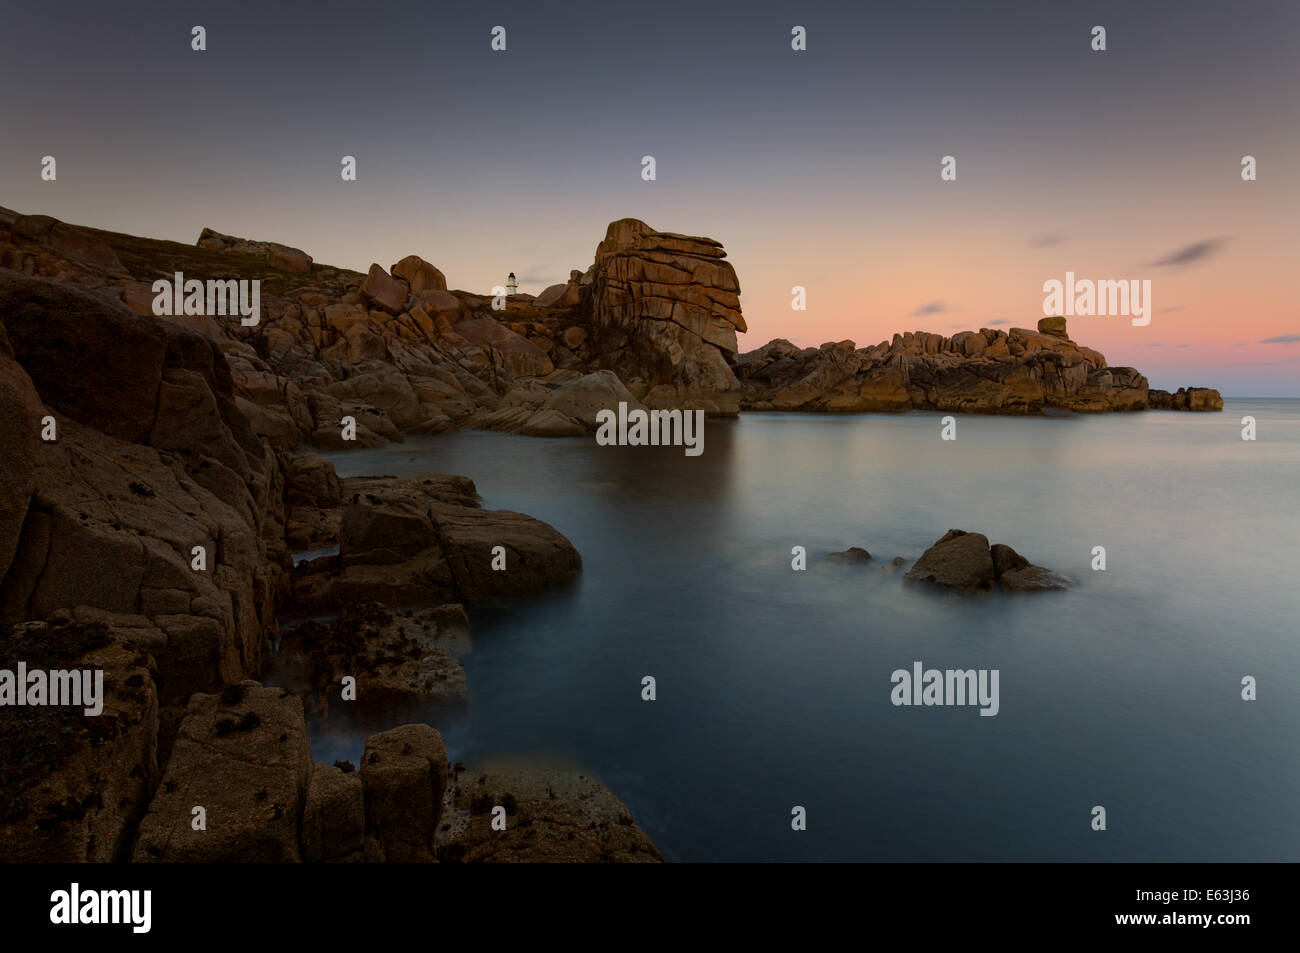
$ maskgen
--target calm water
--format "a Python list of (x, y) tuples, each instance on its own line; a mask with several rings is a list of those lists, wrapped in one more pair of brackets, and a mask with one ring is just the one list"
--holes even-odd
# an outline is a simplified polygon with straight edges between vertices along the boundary
[[(667, 856), (681, 860), (1300, 860), (1300, 641), (1297, 637), (1300, 443), (1300, 402), (1230, 400), (1222, 414), (1155, 413), (1049, 419), (959, 417), (957, 442), (939, 441), (939, 414), (828, 416), (757, 414), (707, 425), (704, 455), (688, 459), (679, 449), (598, 447), (591, 438), (544, 440), (472, 431), (332, 457), (342, 475), (448, 472), (472, 476), (488, 507), (518, 510), (547, 520), (572, 540), (585, 560), (577, 582), (512, 608), (471, 611), (474, 652), (466, 661), (472, 700), (467, 713), (440, 721), (452, 757), (481, 768), (520, 760), (578, 766), (618, 793)], [(1082, 583), (1072, 592), (965, 597), (917, 591), (883, 566), (896, 554), (914, 559), (947, 528), (981, 532)], [(890, 674), (916, 660), (938, 668), (999, 669), (1001, 714), (979, 718), (976, 708), (892, 706)], [(878, 557), (868, 568), (824, 562), (821, 555), (861, 545)], [(319, 738), (317, 757), (358, 757), (357, 737)], [(1239, 439), (1243, 414), (1258, 418), (1258, 442)], [(1240, 700), (1242, 675), (1259, 679), (1258, 701)], [(810, 553), (807, 572), (790, 570), (794, 544)], [(1106, 807), (1108, 831), (1090, 830), (1092, 806)], [(1107, 549), (1108, 572), (1091, 572), (1091, 549)], [(657, 678), (658, 701), (641, 701), (641, 678)], [(808, 830), (791, 831), (793, 805), (808, 809)]]

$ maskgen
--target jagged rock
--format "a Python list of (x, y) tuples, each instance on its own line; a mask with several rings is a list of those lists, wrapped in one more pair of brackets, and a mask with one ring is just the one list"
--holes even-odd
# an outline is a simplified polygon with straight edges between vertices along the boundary
[[(190, 700), (161, 783), (140, 828), (132, 859), (138, 862), (288, 862), (300, 860), (299, 833), (307, 787), (313, 768), (301, 702), (290, 692), (245, 680), (216, 694), (195, 694)], [(193, 829), (193, 807), (205, 808), (206, 830)]]
[(373, 303), (393, 314), (398, 314), (404, 311), (409, 288), (404, 281), (392, 277), (378, 264), (372, 263), (365, 282), (361, 289), (362, 294)]
[(438, 732), (425, 724), (408, 724), (371, 736), (366, 743), (360, 770), (364, 791), (366, 823), (365, 856), (369, 862), (429, 862), (435, 860), (435, 840), (448, 778), (445, 746)]
[(922, 555), (905, 575), (905, 579), (925, 582), (960, 591), (988, 590), (993, 588), (995, 579), (994, 564), (986, 537), (981, 534), (954, 529), (949, 531), (927, 550)]
[(121, 632), (102, 623), (79, 622), (62, 616), (46, 622), (25, 623), (0, 633), (0, 668), (13, 672), (21, 660), (29, 670), (103, 670), (102, 713), (87, 717), (84, 707), (43, 706), (5, 707), (0, 715), (0, 853), (10, 862), (104, 862), (125, 860), (135, 823), (144, 809), (157, 772), (156, 751), (158, 708), (152, 661), (144, 651)]
[[(438, 859), (443, 862), (662, 862), (662, 855), (637, 825), (625, 805), (600, 783), (583, 775), (558, 772), (483, 774), (462, 770), (455, 773), (447, 791), (442, 827), (438, 834)], [(493, 809), (499, 806), (505, 810), (506, 830), (493, 830)]]

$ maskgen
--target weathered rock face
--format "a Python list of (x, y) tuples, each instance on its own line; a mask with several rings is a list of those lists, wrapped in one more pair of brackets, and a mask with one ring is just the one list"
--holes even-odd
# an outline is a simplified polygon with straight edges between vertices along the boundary
[(737, 354), (736, 332), (747, 330), (739, 306), (739, 284), (720, 244), (711, 239), (656, 232), (643, 222), (625, 218), (609, 225), (605, 240), (598, 245), (595, 262), (584, 279), (592, 286), (589, 300), (593, 367), (612, 369), (648, 407), (703, 409), (710, 413), (735, 414), (739, 408), (740, 386), (730, 367)]
[[(44, 415), (55, 419), (57, 440), (37, 442), (24, 478), (24, 454), (15, 455), (16, 485), (30, 485), (25, 514), (0, 589), (0, 620), (48, 619), (55, 611), (89, 609), (135, 617), (162, 634), (162, 644), (150, 648), (159, 663), (160, 691), (166, 700), (243, 678), (260, 667), (266, 626), (271, 623), (283, 574), (277, 560), (284, 547), (279, 465), (235, 406), (228, 366), (210, 340), (155, 318), (132, 316), (121, 307), (68, 286), (0, 271), (0, 310), (13, 351), (13, 362), (0, 359), (12, 400), (20, 400), (13, 422), (35, 429), (16, 438), (28, 449)], [(204, 568), (195, 568), (195, 547), (203, 547)], [(14, 517), (0, 527), (11, 542)], [(21, 495), (8, 504), (13, 514), (22, 508)]]
[[(442, 827), (438, 835), (438, 859), (445, 862), (662, 862), (662, 855), (636, 824), (624, 804), (595, 780), (581, 775), (559, 772), (484, 774), (463, 770), (454, 772), (448, 789)], [(497, 806), (505, 809), (506, 830), (492, 829), (493, 811)]]
[[(924, 332), (907, 332), (872, 347), (859, 348), (851, 341), (824, 344), (819, 348), (799, 349), (786, 340), (777, 340), (739, 357), (734, 368), (744, 387), (743, 408), (759, 410), (846, 411), (895, 411), (918, 409), (951, 412), (1035, 414), (1051, 408), (1087, 413), (1146, 409), (1159, 403), (1149, 398), (1147, 380), (1133, 368), (1109, 368), (1103, 356), (1068, 339), (1064, 317), (1042, 318), (1037, 332), (1014, 327), (1010, 332), (989, 329), (946, 336)], [(1211, 391), (1186, 405), (1199, 404), (1210, 410), (1218, 393)]]
[[(295, 604), (304, 609), (330, 608), (372, 600), (390, 607), (459, 602), (482, 602), (521, 593), (570, 578), (580, 569), (582, 559), (569, 541), (547, 524), (522, 514), (480, 509), (473, 482), (463, 477), (434, 474), (407, 478), (356, 478), (342, 481), (345, 504), (340, 527), (340, 555), (318, 559), (297, 570), (294, 591)], [(505, 570), (492, 569), (494, 559), (504, 559)], [(497, 546), (504, 548), (504, 557), (492, 552)]]
[(152, 659), (128, 637), (105, 624), (80, 622), (61, 616), (47, 622), (26, 623), (0, 632), (0, 669), (15, 671), (20, 661), (30, 670), (103, 670), (102, 713), (87, 717), (84, 707), (5, 707), (0, 718), (0, 853), (6, 861), (104, 862), (125, 860), (134, 826), (144, 809), (157, 772), (156, 755), (158, 704), (154, 688)]
[[(302, 704), (291, 692), (246, 681), (214, 694), (195, 694), (190, 700), (161, 783), (140, 828), (132, 859), (136, 861), (285, 862), (300, 860), (299, 835), (308, 783), (313, 771)], [(195, 830), (193, 808), (204, 807), (206, 830)]]

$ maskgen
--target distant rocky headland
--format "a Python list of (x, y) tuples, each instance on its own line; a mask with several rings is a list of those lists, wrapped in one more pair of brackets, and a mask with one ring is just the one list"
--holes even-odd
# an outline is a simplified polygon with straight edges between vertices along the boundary
[[(411, 435), (477, 427), (540, 436), (592, 433), (598, 412), (620, 405), (734, 415), (744, 410), (857, 411), (923, 409), (1024, 414), (1060, 410), (1221, 409), (1218, 393), (1198, 387), (1167, 395), (1068, 339), (1063, 319), (1047, 319), (1035, 330), (969, 332), (948, 338), (917, 331), (865, 349), (846, 342), (801, 350), (782, 340), (740, 355), (740, 286), (719, 242), (659, 231), (631, 218), (611, 223), (590, 267), (536, 296), (495, 297), (451, 289), (439, 268), (414, 255), (364, 274), (320, 265), (299, 249), (204, 230), (195, 246), (140, 238), (0, 210), (0, 672), (102, 670), (103, 713), (0, 698), (0, 854), (7, 860), (306, 860), (311, 861), (662, 860), (616, 795), (582, 774), (484, 774), (448, 760), (439, 732), (400, 716), (420, 706), (457, 704), (472, 692), (459, 659), (470, 643), (474, 607), (563, 583), (581, 570), (581, 556), (557, 529), (524, 514), (486, 509), (467, 476), (341, 478), (313, 449), (378, 446)], [(1025, 583), (1027, 562), (971, 533), (943, 538), (912, 570), (931, 581)], [(308, 724), (352, 703), (374, 728), (359, 765), (314, 763)], [(155, 281), (204, 283), (260, 282), (249, 316), (157, 305)], [(294, 554), (323, 549), (328, 553), (295, 565)]]
[(949, 337), (921, 331), (904, 333), (866, 348), (845, 340), (802, 349), (780, 338), (742, 355), (736, 334), (746, 332), (735, 271), (717, 240), (656, 231), (633, 218), (611, 222), (590, 266), (535, 297), (522, 293), (494, 303), (492, 295), (450, 289), (441, 270), (413, 254), (386, 268), (374, 263), (366, 275), (318, 264), (297, 248), (203, 231), (196, 246), (131, 237), (0, 210), (0, 267), (78, 287), (143, 315), (154, 315), (152, 282), (181, 273), (187, 279), (261, 278), (262, 319), (253, 327), (225, 317), (181, 314), (167, 318), (212, 340), (229, 363), (235, 402), (257, 432), (278, 448), (342, 448), (341, 417), (357, 421), (355, 446), (375, 446), (410, 435), (464, 428), (493, 429), (540, 436), (591, 433), (596, 411), (626, 401), (633, 407), (702, 409), (712, 416), (751, 410), (844, 412), (922, 410), (1033, 415), (1051, 409), (1084, 413), (1154, 409), (1217, 410), (1223, 405), (1217, 391), (1201, 387), (1156, 391), (1136, 368), (1110, 367), (1100, 353), (1071, 341), (1063, 317), (1044, 318), (1032, 329), (966, 331)]

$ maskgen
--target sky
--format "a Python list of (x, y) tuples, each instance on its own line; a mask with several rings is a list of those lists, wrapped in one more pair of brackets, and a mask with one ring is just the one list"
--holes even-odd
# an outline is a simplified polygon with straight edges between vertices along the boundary
[[(1231, 396), (1300, 396), (1300, 317), (1295, 286), (1300, 238), (1300, 4), (1294, 0), (1223, 2), (675, 2), (220, 3), (47, 3), (11, 6), (0, 24), (0, 65), (9, 93), (0, 111), (0, 206), (110, 230), (193, 243), (203, 228), (301, 247), (320, 262), (361, 270), (415, 253), (441, 268), (453, 288), (486, 292), (513, 270), (530, 293), (587, 268), (610, 220), (635, 216), (658, 228), (722, 241), (741, 281), (746, 351), (781, 336), (803, 346), (848, 339), (870, 346), (899, 331), (1031, 326), (1042, 316), (1046, 280), (1151, 280), (1153, 320), (1142, 328), (1122, 316), (1072, 317), (1072, 338), (1146, 374), (1154, 387), (1212, 386)], [(40, 180), (42, 156), (56, 156), (57, 181)], [(341, 181), (342, 156), (357, 157), (357, 181)], [(207, 51), (190, 49), (194, 24), (207, 29)], [(1256, 157), (1257, 180), (1242, 181), (1242, 156)], [(793, 26), (806, 27), (807, 50), (791, 50)], [(491, 50), (493, 26), (506, 27), (506, 51)], [(940, 179), (942, 157), (956, 158), (956, 180)], [(791, 309), (793, 286), (806, 288), (807, 310)], [(644, 155), (656, 157), (656, 180), (641, 179)], [(1106, 27), (1106, 51), (1092, 50), (1095, 25)]]

